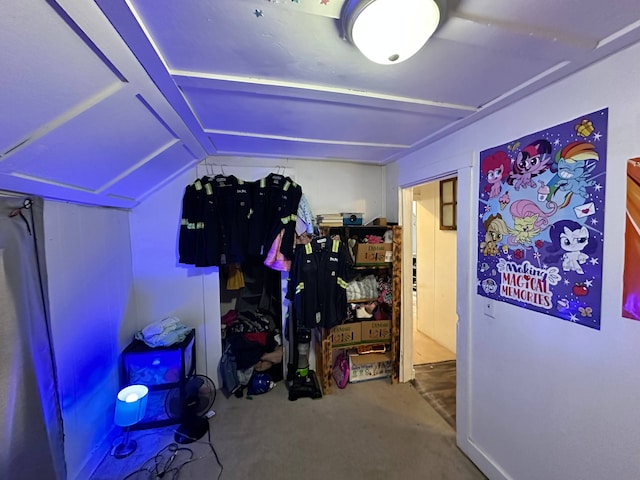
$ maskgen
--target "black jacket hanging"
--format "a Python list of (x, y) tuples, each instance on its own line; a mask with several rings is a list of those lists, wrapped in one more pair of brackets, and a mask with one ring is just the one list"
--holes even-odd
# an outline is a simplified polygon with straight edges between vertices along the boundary
[(287, 293), (287, 297), (292, 303), (298, 325), (302, 327), (311, 328), (317, 327), (330, 328), (341, 323), (347, 315), (346, 281), (347, 269), (347, 257), (344, 244), (338, 240), (333, 240), (328, 237), (319, 237), (313, 239), (310, 243), (296, 246), (295, 253), (290, 273)]
[(256, 182), (245, 182), (232, 175), (228, 176), (203, 177), (185, 188), (182, 203), (182, 214), (178, 244), (179, 262), (200, 267), (241, 264), (247, 255), (265, 258), (277, 237), (281, 234), (280, 252), (288, 261), (293, 258), (296, 219), (298, 207), (303, 189), (288, 177), (273, 173)]

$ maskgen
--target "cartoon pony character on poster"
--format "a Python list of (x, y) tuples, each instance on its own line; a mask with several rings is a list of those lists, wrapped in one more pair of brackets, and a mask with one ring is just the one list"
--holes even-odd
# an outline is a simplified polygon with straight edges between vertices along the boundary
[(589, 254), (596, 250), (597, 244), (595, 241), (589, 241), (590, 234), (587, 227), (571, 220), (562, 220), (553, 224), (550, 228), (549, 232), (551, 245), (545, 248), (548, 255), (544, 260), (550, 264), (556, 264), (561, 258), (562, 264), (562, 270), (565, 272), (573, 271), (583, 276), (584, 272), (581, 266), (589, 260)]
[(482, 174), (487, 177), (488, 185), (485, 186), (485, 191), (489, 192), (489, 198), (495, 198), (501, 193), (502, 181), (506, 179), (509, 174), (511, 166), (511, 161), (505, 151), (499, 151), (494, 154), (485, 158), (482, 163)]
[(485, 231), (486, 229), (485, 240), (479, 245), (483, 255), (490, 256), (494, 256), (499, 254), (499, 245), (502, 241), (504, 236), (505, 236), (509, 233), (509, 229), (499, 213), (491, 216), (485, 220), (484, 225)]
[(585, 116), (483, 151), (480, 156), (481, 181), (478, 224), (478, 293), (483, 296), (505, 302), (594, 328), (600, 328), (600, 315), (605, 185), (608, 110), (604, 109)]
[(587, 191), (587, 187), (591, 187), (595, 185), (595, 180), (589, 178), (596, 167), (599, 156), (594, 145), (587, 142), (577, 141), (569, 144), (560, 151), (557, 152), (555, 161), (557, 173), (551, 180), (547, 186), (550, 190), (546, 200), (550, 201), (562, 194), (562, 198), (558, 201), (562, 208), (567, 205), (573, 195), (576, 194), (586, 199), (589, 195)]
[(549, 219), (557, 210), (557, 205), (551, 203), (549, 207), (553, 208), (550, 212), (544, 211), (532, 201), (527, 199), (521, 199), (512, 203), (510, 209), (514, 224), (514, 228), (509, 228), (510, 237), (509, 244), (514, 245), (520, 244), (526, 246), (532, 244), (533, 239), (541, 233), (549, 224)]
[(551, 155), (552, 147), (549, 141), (542, 139), (538, 139), (524, 148), (518, 153), (513, 165), (513, 170), (509, 175), (507, 181), (508, 185), (513, 185), (516, 191), (528, 187), (535, 188), (537, 185), (533, 178), (543, 173), (551, 167)]

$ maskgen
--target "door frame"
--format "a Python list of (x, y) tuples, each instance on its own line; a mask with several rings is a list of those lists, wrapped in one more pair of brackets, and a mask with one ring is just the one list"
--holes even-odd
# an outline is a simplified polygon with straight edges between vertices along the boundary
[[(472, 213), (477, 208), (476, 199), (471, 196), (475, 189), (473, 167), (469, 165), (460, 167), (456, 170), (443, 172), (435, 176), (421, 179), (405, 185), (399, 185), (399, 217), (401, 224), (410, 228), (403, 228), (403, 245), (412, 245), (412, 190), (415, 186), (454, 176), (458, 177), (457, 207), (458, 211), (456, 278), (456, 310), (458, 318), (456, 329), (456, 418), (456, 432), (458, 446), (468, 445), (471, 440), (469, 423), (471, 366), (470, 360), (471, 297), (474, 290), (472, 282), (475, 277), (474, 232), (476, 216)], [(402, 261), (403, 274), (402, 291), (401, 336), (399, 382), (408, 382), (414, 378), (413, 361), (413, 342), (412, 255), (404, 254)]]

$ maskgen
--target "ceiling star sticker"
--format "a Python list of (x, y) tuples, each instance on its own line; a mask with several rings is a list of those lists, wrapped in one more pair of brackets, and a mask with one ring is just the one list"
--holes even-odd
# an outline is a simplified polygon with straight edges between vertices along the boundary
[(255, 9), (254, 14), (257, 17), (255, 18), (263, 17), (263, 11), (259, 9)]

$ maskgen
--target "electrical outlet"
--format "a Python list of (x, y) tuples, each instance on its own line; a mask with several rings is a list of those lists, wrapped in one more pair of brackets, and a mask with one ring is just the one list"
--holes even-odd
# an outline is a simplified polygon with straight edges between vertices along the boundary
[(484, 301), (484, 314), (492, 318), (495, 318), (494, 309), (494, 300), (484, 298), (486, 299), (482, 300)]

